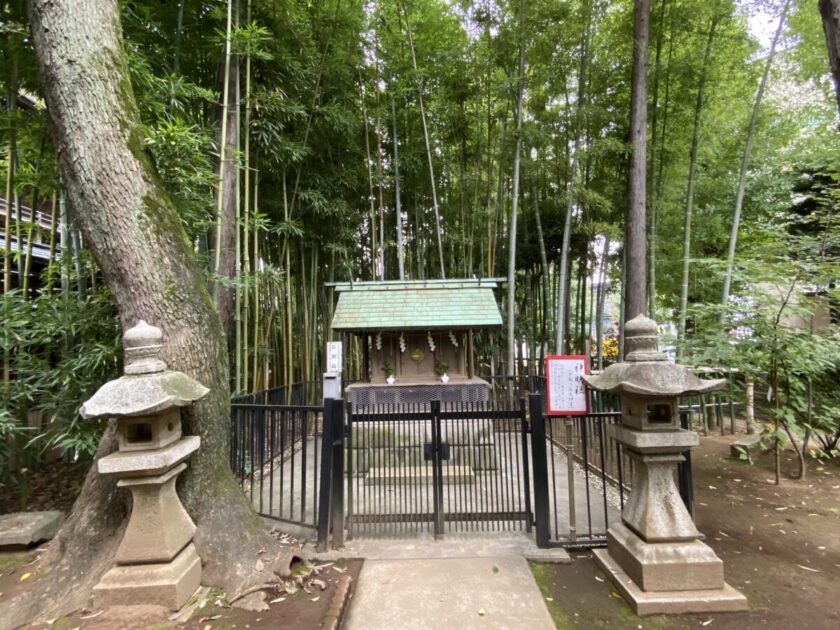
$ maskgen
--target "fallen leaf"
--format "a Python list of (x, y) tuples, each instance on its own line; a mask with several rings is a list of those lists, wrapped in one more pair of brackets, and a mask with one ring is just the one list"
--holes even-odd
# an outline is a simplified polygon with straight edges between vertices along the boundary
[(25, 573), (20, 577), (20, 581), (24, 581), (31, 577), (32, 573), (28, 572), (26, 573)]
[(713, 620), (711, 618), (700, 624), (703, 626), (707, 626), (711, 624)]
[(812, 572), (820, 573), (822, 571), (812, 568), (802, 565), (797, 564), (796, 566), (802, 569)]
[(277, 603), (282, 602), (286, 600), (286, 597), (279, 597), (270, 601), (269, 603)]
[(91, 619), (97, 617), (102, 614), (105, 610), (99, 610), (101, 611), (84, 616), (80, 617), (80, 619)]
[(262, 572), (264, 568), (264, 565), (261, 559), (257, 559), (256, 563), (255, 564), (255, 570), (258, 572)]

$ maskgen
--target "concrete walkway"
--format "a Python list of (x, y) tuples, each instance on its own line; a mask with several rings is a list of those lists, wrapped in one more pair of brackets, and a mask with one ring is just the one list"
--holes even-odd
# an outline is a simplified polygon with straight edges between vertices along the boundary
[[(348, 630), (441, 629), (465, 630), (494, 628), (507, 629), (550, 630), (554, 627), (544, 601), (529, 569), (525, 555), (536, 551), (531, 538), (525, 535), (498, 534), (483, 536), (473, 534), (468, 537), (449, 536), (445, 539), (365, 540), (350, 541), (343, 551), (330, 553), (331, 557), (365, 557), (365, 562), (351, 602), (345, 626)], [(561, 550), (552, 551), (555, 561), (567, 560), (568, 556)]]

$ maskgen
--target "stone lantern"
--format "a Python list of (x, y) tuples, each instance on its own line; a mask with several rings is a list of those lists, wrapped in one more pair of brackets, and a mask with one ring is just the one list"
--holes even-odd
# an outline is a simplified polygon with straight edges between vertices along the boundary
[(678, 397), (698, 394), (722, 388), (726, 380), (700, 380), (686, 367), (669, 362), (657, 348), (657, 327), (654, 321), (640, 315), (627, 323), (625, 329), (626, 358), (624, 362), (611, 365), (600, 375), (583, 376), (592, 389), (619, 395), (621, 404), (622, 424), (609, 427), (612, 437), (617, 440), (634, 463), (632, 489), (621, 515), (621, 521), (608, 529), (608, 548), (595, 551), (596, 560), (639, 614), (719, 612), (743, 610), (748, 607), (744, 596), (724, 582), (723, 563), (709, 546), (699, 540), (700, 534), (682, 500), (675, 481), (676, 466), (685, 460), (682, 453), (699, 444), (697, 433), (679, 428)]
[(83, 418), (108, 417), (117, 420), (118, 451), (98, 460), (98, 472), (118, 477), (118, 486), (132, 491), (133, 505), (126, 531), (116, 553), (116, 566), (110, 569), (93, 589), (94, 603), (98, 608), (113, 605), (155, 604), (178, 610), (201, 584), (201, 563), (192, 540), (196, 527), (180, 502), (175, 487), (177, 477), (187, 466), (185, 460), (200, 447), (199, 436), (182, 436), (180, 409), (203, 397), (209, 390), (185, 374), (169, 370), (159, 356), (162, 345), (162, 330), (141, 321), (124, 334), (125, 375), (102, 386), (79, 410)]

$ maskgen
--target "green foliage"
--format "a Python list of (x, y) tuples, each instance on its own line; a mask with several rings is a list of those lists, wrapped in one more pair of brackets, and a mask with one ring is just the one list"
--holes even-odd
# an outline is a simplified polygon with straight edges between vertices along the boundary
[[(0, 348), (11, 356), (12, 381), (0, 384), (0, 395), (4, 402), (0, 415), (0, 449), (13, 442), (4, 439), (12, 436), (36, 458), (47, 449), (57, 448), (73, 457), (91, 457), (96, 448), (103, 428), (100, 422), (82, 421), (78, 414), (78, 408), (101, 384), (117, 375), (120, 361), (120, 330), (107, 289), (101, 285), (85, 293), (76, 291), (43, 293), (29, 301), (18, 291), (12, 291), (0, 297), (0, 305), (6, 317), (0, 339)], [(30, 428), (29, 418), (40, 418), (41, 430)], [(0, 450), (2, 464), (10, 453)]]
[[(208, 279), (240, 292), (241, 360), (248, 365), (251, 388), (319, 377), (334, 296), (323, 282), (397, 276), (393, 132), (398, 140), (405, 265), (409, 280), (440, 276), (428, 159), (433, 161), (441, 216), (444, 257), (449, 277), (498, 276), (506, 266), (514, 138), (513, 109), (517, 85), (518, 0), (239, 1), (231, 36), (232, 66), (238, 68), (239, 146), (228, 154), (238, 174), (240, 265), (237, 278), (217, 278), (207, 263), (214, 234), (227, 2), (134, 0), (120, 3), (131, 80), (143, 126), (142, 142), (178, 212)], [(742, 300), (720, 308), (721, 264), (732, 219), (738, 166), (763, 57), (738, 4), (725, 0), (703, 3), (652, 1), (649, 97), (649, 208), (656, 207), (657, 313), (666, 317), (679, 299), (682, 224), (694, 105), (708, 27), (713, 16), (721, 16), (709, 68), (699, 147), (689, 297), (692, 309), (687, 349), (693, 362), (734, 367), (767, 382), (775, 365), (784, 420), (802, 432), (811, 427), (826, 454), (837, 448), (831, 383), (836, 351), (833, 329), (799, 332), (781, 322), (811, 316), (808, 301), (787, 303), (778, 322), (779, 294), (793, 281), (833, 300), (840, 238), (836, 229), (840, 166), (820, 25), (812, 0), (796, 0), (758, 123), (749, 171), (733, 293)], [(514, 331), (536, 354), (552, 347), (558, 296), (557, 275), (570, 182), (574, 182), (569, 297), (571, 344), (582, 352), (594, 320), (592, 280), (599, 280), (602, 264), (617, 301), (626, 192), (633, 1), (525, 1), (525, 106)], [(70, 298), (41, 294), (29, 303), (10, 292), (3, 305), (18, 319), (7, 339), (15, 361), (0, 426), (11, 432), (28, 408), (49, 401), (65, 432), (51, 431), (32, 446), (57, 441), (89, 453), (93, 439), (68, 410), (84, 398), (84, 387), (64, 392), (59, 383), (77, 373), (91, 388), (115, 363), (116, 334), (104, 295), (71, 282)], [(43, 109), (37, 108), (0, 117), (0, 168), (8, 169), (11, 129), (17, 132), (17, 193), (30, 197), (35, 186), (43, 200), (60, 187)], [(15, 60), (20, 87), (37, 96), (39, 91), (25, 14), (12, 6), (3, 27), (5, 70), (0, 78), (6, 94)], [(497, 368), (503, 337), (476, 335), (481, 371)], [(735, 325), (752, 326), (753, 337), (737, 341), (728, 333)], [(421, 94), (427, 117), (431, 156), (426, 153), (420, 110)], [(579, 137), (578, 173), (569, 172), (576, 133)], [(410, 25), (417, 63), (415, 72), (407, 37)], [(362, 376), (360, 347), (354, 341), (356, 371)], [(26, 309), (35, 310), (50, 329), (42, 329)], [(610, 337), (601, 344), (613, 354), (618, 342)], [(613, 248), (604, 255), (599, 248), (608, 236)], [(79, 323), (92, 308), (101, 316)], [(540, 297), (544, 278), (548, 285), (545, 305)]]

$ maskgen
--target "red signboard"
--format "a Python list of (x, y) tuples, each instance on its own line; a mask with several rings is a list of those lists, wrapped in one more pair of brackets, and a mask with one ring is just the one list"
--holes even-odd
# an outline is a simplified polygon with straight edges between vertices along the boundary
[(582, 376), (587, 373), (587, 357), (583, 355), (550, 355), (545, 358), (546, 364), (546, 376), (548, 415), (584, 415), (588, 413), (588, 398), (585, 384)]

